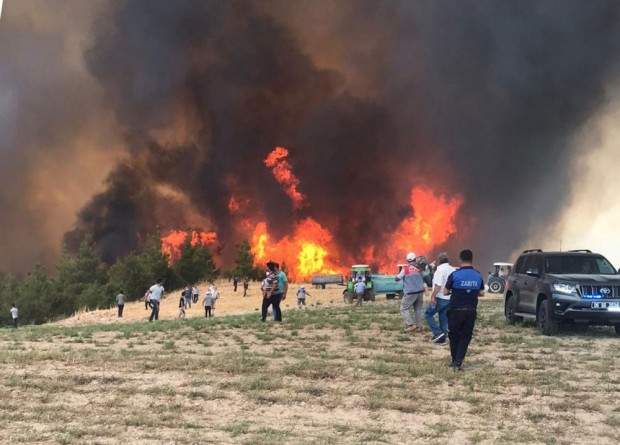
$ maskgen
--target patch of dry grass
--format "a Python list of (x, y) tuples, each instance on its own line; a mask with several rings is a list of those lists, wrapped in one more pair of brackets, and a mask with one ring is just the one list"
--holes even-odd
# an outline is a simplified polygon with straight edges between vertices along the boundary
[(548, 338), (539, 335), (531, 325), (509, 327), (503, 323), (501, 302), (497, 300), (482, 300), (479, 321), (464, 372), (456, 373), (448, 369), (448, 348), (430, 344), (428, 334), (403, 335), (397, 303), (370, 304), (363, 307), (326, 307), (301, 311), (286, 311), (284, 324), (260, 323), (255, 314), (192, 320), (70, 326), (53, 325), (0, 331), (0, 398), (0, 423), (5, 441), (13, 443), (182, 443), (258, 444), (459, 443), (467, 444), (516, 443), (615, 443), (620, 422), (620, 377), (618, 340), (610, 329), (592, 329), (584, 334)]

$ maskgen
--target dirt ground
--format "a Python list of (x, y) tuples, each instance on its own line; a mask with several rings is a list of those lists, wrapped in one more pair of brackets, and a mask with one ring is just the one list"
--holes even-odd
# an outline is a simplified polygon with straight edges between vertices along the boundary
[(243, 315), (175, 321), (86, 324), (79, 326), (51, 325), (0, 330), (0, 422), (2, 443), (130, 444), (357, 444), (362, 443), (427, 444), (617, 444), (620, 431), (620, 376), (618, 339), (610, 328), (591, 329), (586, 333), (543, 337), (530, 325), (507, 326), (503, 321), (501, 299), (481, 300), (475, 336), (463, 372), (448, 370), (448, 347), (430, 344), (428, 334), (404, 335), (396, 302), (379, 302), (358, 308), (347, 306), (324, 306), (284, 312), (284, 324), (261, 323), (253, 312)]
[[(249, 287), (247, 296), (243, 297), (242, 284), (238, 286), (237, 292), (234, 292), (232, 281), (220, 280), (215, 283), (220, 293), (220, 299), (216, 302), (216, 316), (253, 312), (260, 313), (262, 298), (259, 282), (251, 282)], [(104, 310), (82, 311), (73, 316), (58, 322), (62, 325), (78, 325), (86, 323), (106, 323), (129, 322), (148, 319), (151, 310), (146, 310), (143, 301), (126, 303), (124, 310), (123, 319), (118, 320), (116, 308)], [(296, 292), (303, 285), (310, 294), (307, 298), (307, 304), (312, 307), (318, 305), (328, 306), (341, 305), (343, 286), (331, 285), (326, 289), (314, 289), (311, 285), (298, 284), (291, 283), (287, 299), (280, 305), (285, 309), (297, 307)], [(181, 290), (167, 294), (160, 307), (160, 320), (172, 320), (177, 318)], [(186, 318), (205, 317), (202, 300), (209, 284), (205, 282), (198, 285), (200, 296), (199, 304), (194, 305), (186, 310)]]

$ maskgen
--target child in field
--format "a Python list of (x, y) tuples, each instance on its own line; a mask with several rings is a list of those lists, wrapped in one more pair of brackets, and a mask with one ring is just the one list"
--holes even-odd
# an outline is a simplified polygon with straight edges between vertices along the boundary
[(304, 286), (302, 286), (298, 289), (297, 294), (297, 298), (298, 308), (302, 309), (301, 308), (306, 306), (306, 296), (312, 296), (306, 291)]
[(184, 296), (185, 295), (181, 295), (179, 302), (179, 309), (177, 317), (179, 319), (184, 319), (186, 315), (186, 310), (185, 312), (186, 304), (186, 300)]

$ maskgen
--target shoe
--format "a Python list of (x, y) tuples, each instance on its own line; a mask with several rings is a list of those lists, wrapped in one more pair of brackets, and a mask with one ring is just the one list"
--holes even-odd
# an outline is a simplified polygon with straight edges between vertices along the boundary
[(410, 325), (412, 326), (407, 326), (405, 329), (406, 332), (413, 333), (418, 331), (418, 327), (414, 325)]
[(446, 339), (446, 334), (442, 332), (443, 333), (441, 333), (437, 335), (432, 338), (432, 342), (436, 344), (441, 344), (445, 343)]
[(457, 371), (462, 371), (462, 364), (456, 363), (457, 362), (453, 362), (448, 366), (451, 368), (456, 372)]

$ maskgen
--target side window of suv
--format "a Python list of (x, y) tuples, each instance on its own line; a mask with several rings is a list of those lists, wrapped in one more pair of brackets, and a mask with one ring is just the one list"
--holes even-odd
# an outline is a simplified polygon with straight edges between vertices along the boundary
[(538, 273), (542, 275), (544, 272), (544, 263), (543, 256), (539, 254), (538, 255), (534, 255), (533, 264), (531, 267), (535, 267), (537, 269)]
[(543, 271), (542, 269), (543, 263), (543, 259), (541, 255), (532, 254), (527, 256), (523, 266), (523, 275), (529, 270), (533, 269), (537, 269), (537, 270), (540, 275)]
[(529, 255), (525, 257), (525, 259), (524, 263), (522, 267), (522, 274), (526, 274), (527, 271), (534, 266), (534, 257), (533, 255)]
[(514, 269), (515, 273), (520, 274), (524, 274), (525, 272), (524, 266), (526, 257), (524, 256), (520, 256), (517, 261)]

